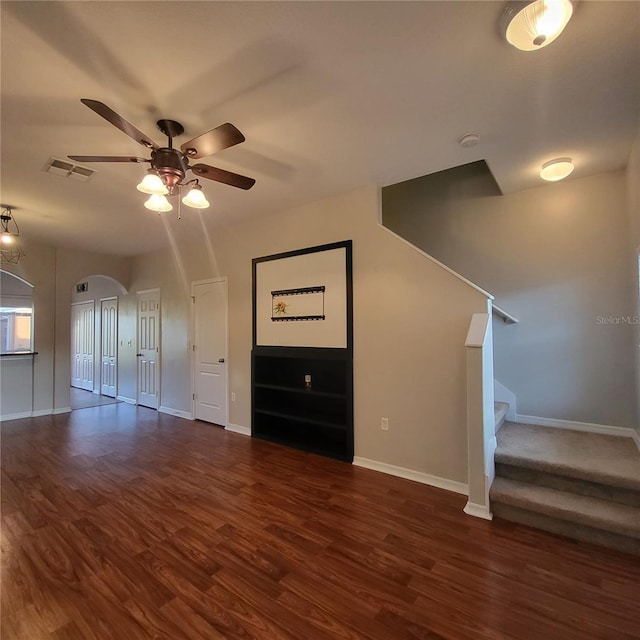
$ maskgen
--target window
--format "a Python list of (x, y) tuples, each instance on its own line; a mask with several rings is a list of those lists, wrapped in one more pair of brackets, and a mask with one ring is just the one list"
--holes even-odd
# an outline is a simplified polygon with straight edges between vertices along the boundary
[(32, 308), (25, 307), (1, 306), (0, 311), (1, 339), (1, 354), (11, 353), (28, 352), (33, 351), (32, 342), (32, 316), (33, 312)]
[(0, 271), (0, 354), (28, 353), (34, 351), (33, 336), (33, 287), (24, 280), (5, 271)]

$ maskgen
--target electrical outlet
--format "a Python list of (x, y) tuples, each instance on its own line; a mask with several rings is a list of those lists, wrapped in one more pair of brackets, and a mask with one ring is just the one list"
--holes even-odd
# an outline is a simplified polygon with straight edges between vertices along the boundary
[(389, 429), (389, 418), (385, 417), (382, 417), (381, 420), (381, 430), (386, 431), (390, 430)]
[(236, 401), (236, 394), (237, 393), (233, 392), (231, 394), (231, 401), (234, 402)]

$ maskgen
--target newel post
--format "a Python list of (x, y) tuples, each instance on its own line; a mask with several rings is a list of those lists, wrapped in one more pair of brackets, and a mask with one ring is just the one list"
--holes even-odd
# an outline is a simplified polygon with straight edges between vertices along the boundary
[(467, 383), (467, 428), (468, 450), (468, 474), (469, 496), (464, 511), (470, 515), (492, 520), (489, 501), (489, 490), (495, 476), (494, 455), (496, 445), (495, 430), (494, 401), (493, 346), (491, 315), (490, 309), (488, 313), (473, 314), (465, 343), (466, 351)]

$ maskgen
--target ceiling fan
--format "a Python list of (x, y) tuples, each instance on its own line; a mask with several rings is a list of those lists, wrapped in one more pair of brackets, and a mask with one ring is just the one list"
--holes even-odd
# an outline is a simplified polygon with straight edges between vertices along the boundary
[(151, 151), (150, 159), (133, 156), (91, 156), (69, 155), (70, 159), (81, 163), (104, 162), (119, 162), (150, 163), (151, 167), (149, 173), (160, 178), (162, 190), (144, 192), (173, 195), (180, 192), (180, 187), (194, 182), (196, 190), (200, 189), (197, 179), (184, 183), (186, 172), (190, 170), (197, 176), (246, 190), (250, 189), (255, 183), (255, 179), (204, 164), (189, 165), (189, 159), (199, 159), (243, 142), (246, 138), (233, 124), (226, 123), (208, 131), (182, 144), (179, 149), (173, 148), (173, 138), (184, 134), (184, 128), (180, 123), (173, 120), (163, 119), (157, 121), (158, 128), (168, 139), (167, 146), (161, 147), (105, 104), (95, 100), (82, 98), (81, 102), (137, 142)]

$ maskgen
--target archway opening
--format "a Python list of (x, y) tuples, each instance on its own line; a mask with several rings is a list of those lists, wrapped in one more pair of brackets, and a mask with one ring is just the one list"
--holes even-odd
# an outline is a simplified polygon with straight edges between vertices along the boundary
[(117, 399), (118, 393), (118, 348), (119, 298), (127, 293), (126, 288), (118, 281), (110, 276), (98, 275), (90, 275), (73, 284), (71, 307), (71, 342), (70, 405), (73, 410), (121, 402)]

